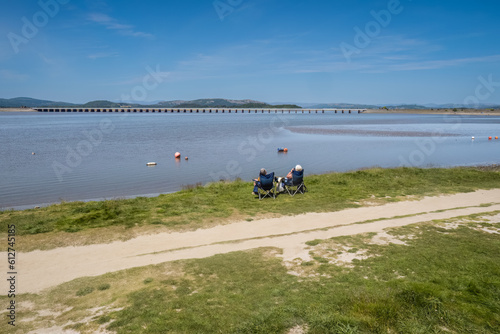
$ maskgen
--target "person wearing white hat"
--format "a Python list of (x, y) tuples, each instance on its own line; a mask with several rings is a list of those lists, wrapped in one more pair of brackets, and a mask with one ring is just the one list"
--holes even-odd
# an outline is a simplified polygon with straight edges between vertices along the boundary
[(297, 164), (294, 169), (293, 167), (287, 175), (286, 178), (287, 179), (289, 180), (292, 179), (292, 175), (293, 171), (298, 171), (298, 172), (302, 171), (302, 169), (301, 165)]
[(285, 188), (290, 195), (293, 196), (298, 192), (304, 194), (307, 190), (303, 181), (303, 176), (304, 170), (301, 165), (298, 164), (289, 172), (284, 181)]

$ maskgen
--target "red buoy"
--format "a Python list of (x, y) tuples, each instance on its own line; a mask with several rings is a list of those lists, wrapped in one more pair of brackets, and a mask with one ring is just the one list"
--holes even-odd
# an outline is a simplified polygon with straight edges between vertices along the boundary
[(490, 137), (488, 137), (489, 140), (493, 140), (492, 139), (491, 135)]
[(175, 158), (180, 158), (181, 156), (182, 155), (178, 152), (175, 153)]

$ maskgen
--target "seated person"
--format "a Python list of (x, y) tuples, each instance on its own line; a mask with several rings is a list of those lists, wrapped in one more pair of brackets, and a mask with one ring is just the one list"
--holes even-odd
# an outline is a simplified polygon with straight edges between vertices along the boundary
[(293, 177), (292, 173), (295, 171), (299, 172), (303, 170), (301, 166), (302, 165), (296, 165), (295, 168), (292, 168), (285, 178), (285, 184), (288, 185), (292, 185)]
[(267, 173), (265, 169), (263, 168), (260, 169), (259, 177), (257, 179), (253, 179), (254, 183), (254, 188), (252, 194), (254, 195), (258, 195), (258, 187), (260, 187), (260, 179), (261, 175), (267, 175)]

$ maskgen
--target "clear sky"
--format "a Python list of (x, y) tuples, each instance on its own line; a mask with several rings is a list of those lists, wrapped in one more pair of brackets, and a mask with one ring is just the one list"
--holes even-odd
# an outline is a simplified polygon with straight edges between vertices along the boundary
[(500, 103), (500, 0), (314, 0), (310, 1), (282, 0), (120, 0), (60, 0), (22, 1), (0, 0), (2, 4), (0, 16), (0, 97), (9, 98), (21, 96), (80, 103), (98, 99), (146, 101), (207, 98), (253, 99), (268, 102), (328, 102), (389, 104), (396, 103), (461, 103), (473, 101), (484, 103)]

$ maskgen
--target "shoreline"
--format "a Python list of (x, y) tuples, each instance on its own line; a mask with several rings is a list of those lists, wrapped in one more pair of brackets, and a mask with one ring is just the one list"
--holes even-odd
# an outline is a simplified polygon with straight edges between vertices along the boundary
[(0, 112), (37, 112), (37, 111), (31, 108), (0, 108)]
[(453, 111), (453, 107), (448, 109), (387, 109), (389, 110), (381, 109), (368, 109), (363, 113), (386, 114), (407, 114), (436, 115), (458, 115), (481, 116), (500, 116), (500, 109), (493, 109), (495, 110), (487, 109), (467, 109), (457, 108), (457, 111)]
[(119, 195), (112, 197), (100, 197), (83, 199), (75, 200), (65, 200), (58, 202), (40, 203), (34, 204), (30, 204), (18, 205), (12, 206), (0, 207), (0, 212), (13, 210), (14, 211), (22, 211), (32, 209), (46, 208), (52, 205), (66, 203), (73, 203), (80, 202), (84, 203), (93, 202), (100, 202), (118, 200), (123, 200), (132, 199), (140, 197), (151, 198), (155, 198), (161, 195), (172, 194), (181, 191), (181, 190), (171, 192), (157, 193), (140, 194), (130, 195)]
[[(140, 197), (151, 198), (157, 198), (162, 195), (173, 194), (183, 191), (185, 189), (180, 189), (180, 190), (171, 192), (142, 194), (108, 197), (110, 198), (102, 197), (74, 200), (46, 203), (29, 204), (1, 207), (0, 208), (0, 212), (13, 211), (22, 211), (34, 209), (46, 208), (53, 205), (57, 205), (67, 203), (76, 203), (81, 202), (81, 203), (115, 201), (135, 199)], [(440, 169), (469, 168), (473, 168), (482, 171), (500, 171), (500, 164), (492, 164), (488, 165), (463, 166), (465, 165), (458, 166), (438, 167), (436, 168)], [(369, 168), (363, 168), (340, 172), (334, 172), (334, 171), (318, 174), (312, 174), (309, 176), (325, 176), (335, 174), (341, 174), (350, 173), (358, 171), (367, 171), (380, 168), (378, 167), (373, 167)], [(238, 180), (225, 180), (224, 183), (233, 183)], [(381, 168), (388, 170), (398, 168), (396, 167), (389, 167), (387, 168)], [(202, 185), (203, 188), (215, 182), (212, 182)], [(427, 169), (424, 167), (419, 167), (422, 169)], [(428, 167), (432, 169), (437, 167)]]

